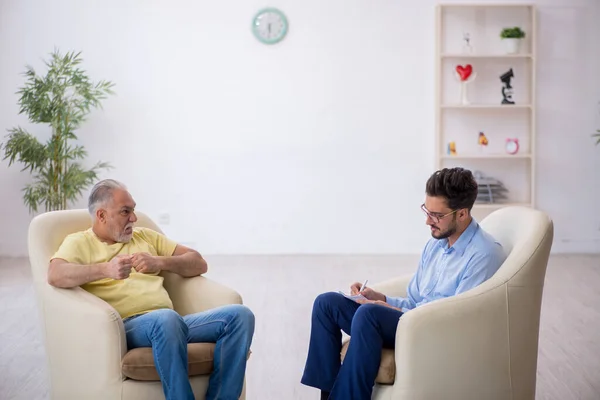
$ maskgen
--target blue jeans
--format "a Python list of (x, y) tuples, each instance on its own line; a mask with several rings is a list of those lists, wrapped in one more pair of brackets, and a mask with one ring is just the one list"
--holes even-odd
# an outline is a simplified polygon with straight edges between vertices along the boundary
[[(359, 400), (370, 399), (380, 365), (382, 348), (394, 348), (397, 325), (402, 312), (381, 305), (369, 304), (360, 305), (338, 293), (331, 292), (318, 295), (313, 306), (309, 347), (307, 359), (301, 383), (330, 393), (329, 400)], [(342, 330), (352, 337), (342, 366), (340, 361)]]
[(185, 400), (194, 398), (188, 375), (188, 366), (187, 343), (208, 342), (216, 343), (214, 354), (214, 369), (210, 376), (206, 400), (238, 400), (242, 392), (247, 358), (254, 332), (255, 319), (253, 313), (245, 306), (236, 304), (224, 306), (195, 314), (182, 316), (170, 309), (160, 309), (124, 320), (128, 348), (152, 347), (155, 365), (161, 380), (164, 393), (167, 400)]

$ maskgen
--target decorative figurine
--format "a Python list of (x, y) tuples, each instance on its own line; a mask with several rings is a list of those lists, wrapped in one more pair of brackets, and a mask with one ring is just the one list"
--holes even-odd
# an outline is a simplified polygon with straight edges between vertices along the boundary
[(479, 132), (478, 140), (478, 144), (482, 146), (486, 146), (490, 143), (489, 142), (483, 131)]
[(508, 138), (505, 145), (507, 153), (512, 155), (516, 154), (519, 150), (519, 143), (517, 138)]
[(485, 134), (481, 131), (478, 136), (478, 143), (481, 151), (484, 152), (487, 147), (489, 143), (489, 142)]
[(463, 32), (463, 40), (464, 42), (463, 47), (462, 49), (463, 53), (471, 53), (473, 52), (473, 48), (470, 42), (471, 40), (470, 33), (468, 32)]
[(502, 95), (503, 97), (502, 104), (515, 104), (512, 98), (513, 89), (510, 83), (511, 80), (514, 76), (513, 69), (511, 68), (507, 72), (500, 76), (500, 79), (504, 85), (502, 88)]
[(449, 155), (456, 155), (456, 145), (454, 141), (453, 141), (448, 144), (447, 153)]
[(456, 79), (461, 83), (460, 90), (461, 103), (464, 105), (470, 104), (467, 95), (466, 85), (474, 81), (477, 74), (473, 70), (472, 64), (468, 64), (464, 66), (458, 64), (455, 69), (455, 75)]

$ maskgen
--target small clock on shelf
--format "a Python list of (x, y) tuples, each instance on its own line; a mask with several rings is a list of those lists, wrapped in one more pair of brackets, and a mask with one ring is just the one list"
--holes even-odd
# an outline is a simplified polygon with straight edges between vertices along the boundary
[(519, 150), (519, 143), (517, 138), (508, 138), (506, 141), (506, 152), (509, 154), (516, 154)]
[(281, 41), (286, 35), (288, 31), (288, 22), (286, 16), (279, 10), (275, 8), (266, 8), (259, 11), (255, 16), (252, 23), (252, 31), (255, 37), (264, 44), (275, 44)]

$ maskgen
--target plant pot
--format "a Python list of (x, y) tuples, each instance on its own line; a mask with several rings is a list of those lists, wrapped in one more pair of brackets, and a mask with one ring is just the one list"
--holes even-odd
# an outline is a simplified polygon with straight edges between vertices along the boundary
[(521, 44), (522, 39), (514, 38), (505, 38), (503, 40), (507, 54), (516, 54), (520, 52)]

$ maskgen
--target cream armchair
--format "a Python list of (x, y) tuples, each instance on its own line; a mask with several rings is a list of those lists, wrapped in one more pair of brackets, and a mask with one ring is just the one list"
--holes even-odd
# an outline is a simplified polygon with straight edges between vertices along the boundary
[[(89, 228), (91, 220), (87, 210), (70, 210), (46, 213), (33, 218), (29, 228), (29, 254), (35, 289), (42, 318), (52, 398), (59, 400), (99, 400), (134, 399), (145, 400), (164, 399), (162, 387), (155, 369), (150, 348), (135, 349), (128, 352), (122, 320), (116, 310), (102, 300), (80, 288), (68, 289), (54, 288), (47, 283), (48, 261), (68, 234)], [(184, 315), (209, 309), (220, 305), (242, 303), (240, 295), (234, 291), (204, 277), (185, 278), (169, 273), (163, 273), (165, 286), (173, 302), (175, 310)], [(204, 399), (212, 366), (214, 343), (188, 344), (190, 380), (196, 399)], [(146, 215), (137, 212), (138, 220), (137, 225), (161, 231)], [(245, 385), (241, 398), (245, 399)]]
[[(381, 366), (376, 381), (373, 399), (414, 400), (535, 400), (540, 312), (545, 273), (553, 239), (553, 222), (543, 212), (523, 207), (506, 207), (493, 212), (481, 222), (481, 226), (495, 237), (504, 247), (508, 254), (506, 261), (492, 278), (472, 290), (453, 297), (426, 304), (403, 315), (398, 324), (395, 350), (383, 349)], [(390, 296), (406, 296), (406, 289), (411, 276), (404, 276), (372, 287)], [(342, 350), (342, 359), (346, 355), (347, 341)]]

